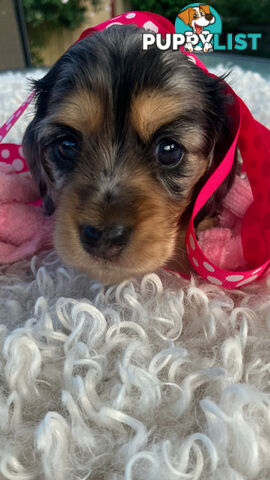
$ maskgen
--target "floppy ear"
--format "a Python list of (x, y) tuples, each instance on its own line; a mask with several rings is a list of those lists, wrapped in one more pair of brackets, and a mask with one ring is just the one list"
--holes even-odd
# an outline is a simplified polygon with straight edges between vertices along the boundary
[[(231, 187), (238, 169), (238, 153), (236, 148), (234, 158), (234, 162), (231, 169), (226, 178), (213, 194), (202, 209), (198, 213), (195, 220), (195, 224), (198, 224), (205, 215), (215, 216), (218, 213), (220, 213), (224, 199)], [(221, 128), (218, 138), (217, 138), (213, 153), (213, 160), (209, 169), (206, 173), (198, 190), (197, 194), (208, 179), (217, 168), (224, 157), (233, 139), (231, 131), (225, 121)]]
[(187, 25), (189, 22), (189, 13), (191, 9), (191, 7), (188, 7), (188, 8), (178, 14), (178, 17)]
[(36, 104), (36, 113), (34, 118), (27, 128), (24, 135), (22, 144), (25, 158), (34, 181), (39, 189), (43, 202), (42, 202), (45, 215), (50, 215), (54, 212), (55, 208), (53, 200), (53, 195), (54, 187), (53, 176), (40, 145), (39, 137), (41, 120), (46, 116), (49, 98), (49, 96), (55, 82), (58, 66), (58, 61), (53, 68), (40, 80), (30, 80), (35, 92)]
[(23, 147), (24, 155), (33, 179), (39, 190), (42, 198), (42, 204), (44, 213), (49, 216), (54, 213), (55, 208), (52, 197), (53, 193), (53, 181), (48, 168), (44, 155), (41, 151), (38, 139), (39, 122), (36, 117), (28, 126), (23, 137)]
[(211, 14), (209, 5), (199, 5), (199, 9), (202, 9), (205, 13), (206, 14)]
[[(192, 68), (196, 68), (199, 73), (205, 89), (206, 96), (211, 99), (211, 104), (208, 108), (209, 117), (209, 121), (211, 121), (210, 134), (209, 140), (211, 140), (210, 160), (208, 168), (196, 185), (194, 189), (192, 199), (190, 205), (186, 210), (183, 217), (184, 221), (189, 221), (195, 201), (199, 193), (207, 181), (220, 164), (229, 148), (233, 140), (233, 131), (232, 120), (228, 108), (231, 101), (233, 100), (231, 95), (227, 95), (226, 83), (224, 81), (228, 74), (218, 77), (212, 77), (207, 74), (198, 67), (191, 64)], [(230, 171), (225, 179), (222, 183), (212, 195), (204, 206), (197, 214), (194, 220), (195, 227), (207, 216), (213, 217), (219, 214), (225, 197), (232, 185), (238, 168), (238, 155), (236, 149), (234, 158), (234, 162)]]

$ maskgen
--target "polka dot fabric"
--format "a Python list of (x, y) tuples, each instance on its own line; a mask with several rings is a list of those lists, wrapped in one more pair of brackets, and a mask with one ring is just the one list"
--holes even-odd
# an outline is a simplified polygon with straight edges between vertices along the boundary
[[(202, 277), (211, 283), (231, 289), (243, 286), (254, 281), (262, 275), (269, 266), (270, 246), (270, 131), (260, 123), (255, 120), (244, 103), (227, 84), (227, 92), (235, 100), (231, 103), (229, 115), (233, 120), (233, 127), (234, 139), (222, 162), (201, 190), (196, 200), (186, 236), (186, 249), (191, 265)], [(232, 167), (236, 145), (240, 149), (243, 160), (243, 166), (251, 185), (254, 201), (245, 214), (242, 224), (242, 242), (245, 259), (250, 268), (245, 271), (228, 271), (221, 269), (207, 259), (198, 244), (194, 229), (194, 219), (198, 212), (224, 180)], [(123, 14), (84, 31), (79, 38), (78, 41), (98, 31), (110, 28), (114, 25), (118, 26), (132, 24), (154, 32), (163, 34), (175, 32), (173, 24), (165, 18), (153, 13), (133, 11)], [(20, 145), (4, 144), (0, 146), (0, 162), (11, 165), (13, 173), (20, 173), (28, 170)], [(34, 96), (34, 91), (0, 129), (0, 144), (12, 126), (22, 114)], [(181, 46), (182, 51), (188, 56), (189, 60), (210, 74), (202, 63), (194, 54), (186, 52)]]
[(11, 166), (11, 172), (21, 173), (24, 172), (28, 171), (28, 167), (25, 161), (23, 154), (22, 146), (21, 145), (13, 144), (4, 144), (0, 145), (0, 159), (1, 163), (7, 164)]

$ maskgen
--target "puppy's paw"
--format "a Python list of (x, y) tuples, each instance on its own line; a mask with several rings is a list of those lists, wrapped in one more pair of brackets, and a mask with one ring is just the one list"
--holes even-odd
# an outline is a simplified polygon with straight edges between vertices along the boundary
[(189, 51), (189, 52), (193, 52), (193, 47), (192, 43), (189, 42), (185, 44), (185, 49)]
[(204, 52), (206, 53), (212, 49), (213, 48), (211, 43), (206, 42), (204, 45)]

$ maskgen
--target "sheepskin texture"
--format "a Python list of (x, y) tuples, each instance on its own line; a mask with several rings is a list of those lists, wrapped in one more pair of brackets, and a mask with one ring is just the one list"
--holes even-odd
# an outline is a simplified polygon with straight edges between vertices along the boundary
[[(189, 282), (163, 270), (111, 287), (105, 288), (85, 275), (63, 265), (54, 251), (48, 251), (0, 270), (0, 479), (21, 480), (249, 480), (269, 480), (270, 476), (270, 277), (237, 291), (227, 291), (195, 277)], [(270, 113), (266, 106), (270, 104), (270, 84), (259, 75), (236, 68), (228, 80), (251, 108), (256, 118), (270, 127)], [(0, 120), (7, 118), (27, 94), (25, 76), (21, 73), (1, 74)], [(9, 133), (8, 141), (20, 142), (25, 126), (32, 116), (28, 112)], [(37, 70), (32, 76), (39, 77), (45, 73)], [(224, 71), (221, 65), (214, 73)]]

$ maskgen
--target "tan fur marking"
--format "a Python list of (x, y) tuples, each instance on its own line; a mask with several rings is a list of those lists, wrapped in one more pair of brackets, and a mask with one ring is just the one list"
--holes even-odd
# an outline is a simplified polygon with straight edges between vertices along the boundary
[(133, 126), (144, 141), (149, 140), (154, 132), (162, 125), (174, 120), (178, 116), (181, 111), (181, 106), (175, 96), (165, 95), (158, 91), (149, 92), (145, 91), (138, 94), (133, 100), (131, 106), (131, 122)]
[(103, 110), (102, 104), (98, 97), (91, 92), (82, 90), (78, 90), (67, 97), (66, 102), (62, 102), (58, 108), (57, 106), (53, 115), (49, 117), (49, 119), (60, 123), (66, 124), (71, 127), (84, 133), (92, 132), (98, 129), (102, 121), (104, 111)]

